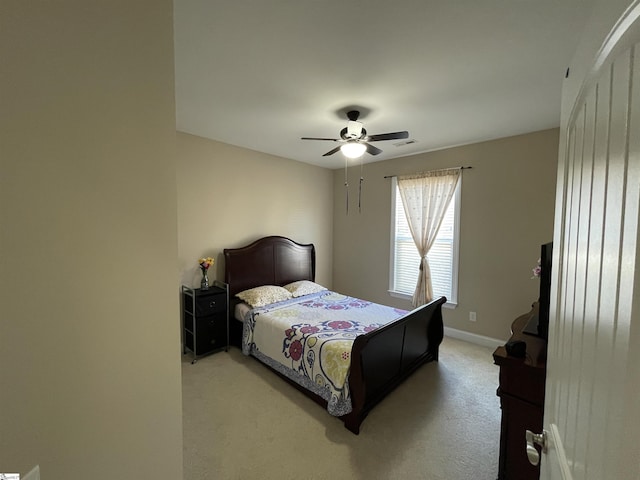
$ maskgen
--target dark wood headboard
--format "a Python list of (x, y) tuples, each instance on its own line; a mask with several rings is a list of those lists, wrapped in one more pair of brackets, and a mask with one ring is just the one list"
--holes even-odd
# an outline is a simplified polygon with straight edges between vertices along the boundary
[(233, 297), (237, 293), (250, 288), (263, 285), (284, 285), (299, 280), (315, 280), (315, 248), (313, 244), (301, 244), (282, 236), (269, 236), (260, 239), (244, 247), (229, 249), (224, 249), (225, 265), (225, 281), (229, 286), (229, 296)]

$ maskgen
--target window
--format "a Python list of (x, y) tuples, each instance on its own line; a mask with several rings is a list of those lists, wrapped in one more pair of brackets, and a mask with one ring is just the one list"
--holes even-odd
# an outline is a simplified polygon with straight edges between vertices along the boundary
[[(446, 296), (448, 304), (457, 304), (457, 277), (458, 263), (460, 187), (461, 182), (459, 182), (442, 223), (435, 242), (427, 256), (431, 272), (434, 298)], [(420, 257), (410, 232), (397, 185), (395, 176), (392, 180), (392, 216), (390, 286), (390, 292), (393, 296), (411, 299), (415, 289), (418, 276)]]

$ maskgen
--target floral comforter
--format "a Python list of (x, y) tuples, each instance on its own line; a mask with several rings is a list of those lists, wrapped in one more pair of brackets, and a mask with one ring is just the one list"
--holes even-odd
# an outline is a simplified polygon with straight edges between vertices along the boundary
[(351, 349), (354, 339), (359, 335), (372, 331), (404, 315), (406, 311), (376, 304), (330, 291), (325, 291), (251, 310), (245, 315), (243, 337), (243, 354), (254, 356), (294, 381), (328, 401), (327, 411), (334, 416), (344, 415), (352, 411), (347, 379), (349, 373)]

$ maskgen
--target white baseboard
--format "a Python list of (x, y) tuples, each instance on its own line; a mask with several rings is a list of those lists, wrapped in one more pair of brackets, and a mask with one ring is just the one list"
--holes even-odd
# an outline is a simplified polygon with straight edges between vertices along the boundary
[(462, 340), (479, 345), (492, 348), (497, 348), (498, 346), (502, 346), (507, 342), (504, 340), (500, 340), (455, 329), (448, 327), (444, 327), (444, 334), (450, 337)]

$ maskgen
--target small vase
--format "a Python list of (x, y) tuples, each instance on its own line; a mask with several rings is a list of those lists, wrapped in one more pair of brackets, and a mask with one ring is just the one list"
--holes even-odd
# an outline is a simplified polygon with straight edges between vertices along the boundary
[(207, 290), (209, 287), (209, 281), (207, 273), (208, 273), (207, 270), (203, 270), (202, 273), (203, 275), (201, 281), (201, 290)]

